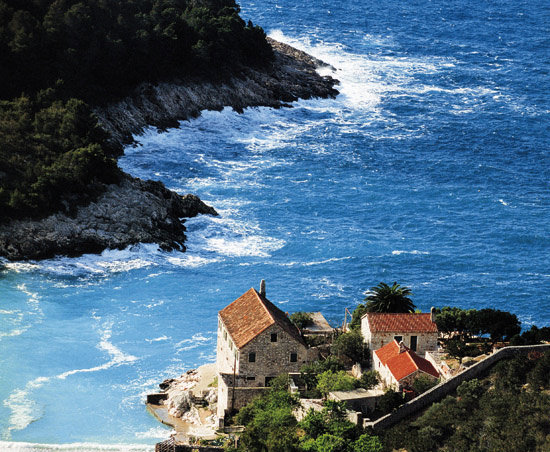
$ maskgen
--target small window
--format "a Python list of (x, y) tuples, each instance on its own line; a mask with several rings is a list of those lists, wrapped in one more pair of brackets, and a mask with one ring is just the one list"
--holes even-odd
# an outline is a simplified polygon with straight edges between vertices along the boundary
[(224, 340), (227, 340), (227, 331), (224, 331), (223, 338), (224, 336)]
[(401, 342), (403, 338), (401, 337), (403, 336), (394, 336), (394, 339), (399, 343)]
[(297, 362), (298, 355), (296, 354), (298, 353), (292, 352), (290, 354), (290, 362), (294, 363)]
[(248, 381), (255, 381), (255, 376), (247, 376), (246, 379)]
[(277, 342), (277, 333), (271, 333), (271, 342)]
[(256, 362), (256, 353), (254, 352), (250, 352), (248, 355), (248, 362), (252, 363)]
[(233, 342), (231, 341), (229, 341), (229, 346), (231, 351), (233, 348)]
[(222, 329), (222, 325), (221, 320), (219, 320), (218, 325), (219, 330), (221, 331)]

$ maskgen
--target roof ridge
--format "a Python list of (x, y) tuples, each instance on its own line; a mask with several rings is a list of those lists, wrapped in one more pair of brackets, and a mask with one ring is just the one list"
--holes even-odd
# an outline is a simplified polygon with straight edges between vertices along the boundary
[(251, 289), (253, 290), (257, 298), (264, 309), (273, 322), (276, 323), (276, 319), (274, 318), (272, 313), (268, 308), (265, 302), (264, 304), (264, 300), (272, 304), (268, 299), (260, 294), (256, 289), (252, 287)]
[(415, 352), (409, 349), (406, 349), (404, 353), (405, 353), (414, 365), (417, 370), (419, 370), (419, 368), (418, 364), (415, 359), (414, 359), (412, 355), (413, 353), (417, 356)]

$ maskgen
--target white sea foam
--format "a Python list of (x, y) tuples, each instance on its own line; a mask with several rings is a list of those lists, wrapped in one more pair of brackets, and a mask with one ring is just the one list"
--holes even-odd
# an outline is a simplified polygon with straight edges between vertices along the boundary
[(331, 258), (317, 261), (299, 262), (294, 261), (290, 262), (278, 264), (281, 266), (288, 267), (302, 266), (306, 267), (311, 266), (322, 265), (330, 263), (348, 260), (353, 258), (350, 256), (345, 256), (347, 257), (335, 258)]
[(2, 315), (10, 316), (6, 323), (10, 326), (5, 327), (5, 331), (0, 331), (0, 340), (4, 337), (13, 337), (21, 335), (30, 329), (33, 324), (40, 323), (42, 322), (44, 315), (40, 303), (40, 296), (35, 292), (28, 289), (26, 284), (20, 284), (16, 286), (18, 291), (26, 295), (27, 298), (25, 311), (17, 310), (4, 310), (0, 311), (1, 316)]
[[(2, 439), (7, 440), (11, 438), (12, 431), (25, 429), (31, 423), (37, 420), (42, 416), (43, 408), (39, 407), (37, 403), (29, 397), (32, 391), (41, 387), (54, 379), (59, 379), (63, 380), (75, 374), (95, 372), (118, 366), (132, 363), (139, 358), (132, 355), (124, 353), (110, 341), (112, 334), (113, 322), (108, 322), (103, 325), (100, 341), (97, 347), (106, 352), (111, 357), (110, 361), (100, 365), (87, 368), (70, 370), (51, 377), (41, 376), (27, 383), (24, 389), (15, 389), (3, 403), (11, 412), (7, 429), (2, 434)], [(94, 318), (99, 319), (99, 317), (93, 316)]]
[(156, 439), (160, 440), (169, 438), (170, 434), (175, 430), (171, 430), (164, 427), (155, 427), (157, 428), (152, 428), (144, 432), (137, 432), (135, 435), (137, 439)]
[(392, 255), (400, 255), (404, 254), (419, 255), (429, 255), (430, 253), (426, 251), (412, 250), (413, 251), (399, 250), (393, 250), (392, 253)]
[(34, 443), (16, 442), (0, 441), (0, 450), (8, 452), (153, 452), (155, 446), (134, 444), (135, 445), (111, 445), (88, 443), (56, 444), (44, 444)]
[(172, 338), (170, 337), (165, 336), (167, 335), (163, 335), (163, 336), (151, 339), (145, 339), (146, 342), (151, 343), (157, 342), (166, 341)]
[(167, 261), (171, 264), (177, 267), (196, 268), (204, 266), (213, 263), (219, 262), (221, 260), (217, 258), (208, 258), (187, 253), (181, 257), (171, 256), (167, 257)]

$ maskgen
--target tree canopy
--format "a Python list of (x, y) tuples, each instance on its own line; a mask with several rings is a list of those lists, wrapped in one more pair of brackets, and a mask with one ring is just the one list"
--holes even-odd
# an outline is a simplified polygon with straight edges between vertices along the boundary
[(70, 93), (89, 101), (126, 91), (142, 81), (153, 81), (195, 74), (217, 76), (241, 63), (249, 64), (263, 64), (271, 58), (271, 47), (266, 43), (264, 31), (250, 22), (246, 23), (239, 16), (239, 7), (234, 0), (130, 0), (113, 2), (108, 0), (0, 0), (0, 53), (2, 60), (0, 67), (0, 98), (9, 98), (19, 95), (22, 91), (37, 90), (52, 86), (58, 79), (62, 79)]
[(88, 201), (99, 189), (98, 184), (116, 182), (120, 173), (114, 158), (115, 150), (109, 143), (106, 136), (88, 107), (83, 101), (74, 98), (64, 101), (56, 99), (54, 90), (45, 90), (32, 97), (23, 96), (11, 101), (0, 101), (0, 209), (3, 213), (2, 219), (9, 217), (35, 217), (57, 210), (70, 210), (69, 206)]
[(410, 288), (401, 286), (395, 282), (391, 286), (381, 281), (377, 286), (371, 288), (370, 291), (365, 299), (367, 312), (394, 313), (413, 313), (415, 310), (415, 306), (409, 296), (413, 294)]
[(75, 206), (88, 201), (105, 189), (103, 184), (121, 180), (115, 159), (123, 150), (111, 145), (86, 103), (97, 105), (126, 96), (140, 82), (156, 82), (178, 78), (223, 79), (243, 66), (266, 65), (272, 59), (272, 50), (262, 29), (240, 18), (238, 5), (232, 0), (0, 0), (0, 203), (1, 221), (24, 217), (39, 218), (60, 210), (74, 210)]
[(385, 432), (384, 443), (386, 450), (398, 450), (405, 449), (412, 452), (434, 452), (438, 451), (453, 452), (471, 451), (486, 452), (493, 451), (516, 452), (549, 450), (550, 442), (549, 435), (550, 416), (547, 408), (550, 404), (550, 396), (547, 391), (550, 387), (549, 371), (550, 354), (533, 353), (500, 362), (494, 366), (487, 377), (480, 380), (474, 379), (463, 383), (458, 387), (455, 395), (448, 396), (440, 402), (432, 405), (419, 417), (404, 422)]

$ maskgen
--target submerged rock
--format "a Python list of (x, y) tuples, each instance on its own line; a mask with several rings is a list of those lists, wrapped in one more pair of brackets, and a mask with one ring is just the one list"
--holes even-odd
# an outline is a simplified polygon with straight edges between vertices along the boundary
[(186, 238), (182, 217), (193, 217), (200, 213), (205, 214), (217, 215), (215, 209), (205, 204), (196, 196), (191, 194), (183, 196), (169, 190), (160, 182), (147, 181), (125, 176), (119, 185), (108, 185), (105, 192), (87, 206), (79, 208), (76, 215), (72, 217), (59, 213), (38, 221), (19, 220), (0, 226), (0, 255), (12, 260), (37, 259), (52, 257), (59, 254), (73, 256), (92, 252), (100, 252), (106, 248), (121, 249), (136, 243), (157, 243), (162, 250), (185, 250), (184, 242)]

